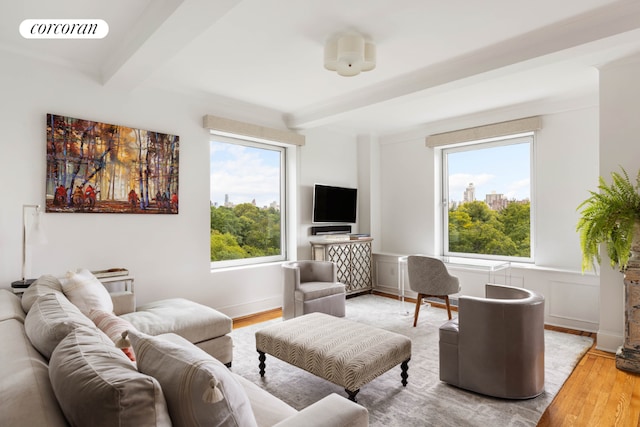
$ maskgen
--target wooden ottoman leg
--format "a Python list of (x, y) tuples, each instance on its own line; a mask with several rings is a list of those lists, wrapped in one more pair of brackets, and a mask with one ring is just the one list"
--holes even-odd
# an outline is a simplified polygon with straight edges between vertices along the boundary
[(256, 351), (259, 353), (259, 372), (261, 377), (264, 377), (266, 364), (265, 363), (266, 358), (265, 353), (259, 350)]
[(351, 391), (347, 389), (345, 389), (348, 395), (348, 399), (356, 403), (357, 403), (356, 396), (359, 393), (360, 389), (354, 390), (356, 391)]
[(401, 373), (402, 381), (402, 385), (406, 387), (407, 383), (408, 375), (408, 363), (410, 360), (410, 358), (401, 363), (401, 367), (402, 371)]

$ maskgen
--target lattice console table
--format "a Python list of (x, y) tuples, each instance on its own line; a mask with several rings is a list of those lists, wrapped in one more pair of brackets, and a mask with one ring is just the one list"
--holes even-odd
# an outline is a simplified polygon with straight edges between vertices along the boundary
[(342, 240), (326, 238), (319, 238), (311, 241), (313, 260), (328, 260), (336, 263), (338, 280), (346, 285), (346, 290), (347, 294), (359, 293), (372, 290), (372, 238), (363, 238), (356, 240)]

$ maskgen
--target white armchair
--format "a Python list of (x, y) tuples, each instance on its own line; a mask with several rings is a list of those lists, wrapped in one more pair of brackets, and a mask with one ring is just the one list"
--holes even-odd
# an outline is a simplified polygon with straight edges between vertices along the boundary
[(321, 312), (338, 317), (345, 317), (345, 302), (346, 296), (345, 285), (337, 281), (337, 267), (334, 262), (328, 261), (303, 260), (282, 264), (284, 285), (283, 294), (283, 316), (284, 320), (314, 312)]

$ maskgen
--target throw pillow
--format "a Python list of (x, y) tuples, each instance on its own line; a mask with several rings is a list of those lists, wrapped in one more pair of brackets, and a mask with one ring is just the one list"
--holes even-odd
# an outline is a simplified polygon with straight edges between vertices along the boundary
[(68, 301), (66, 297), (60, 293), (52, 293), (40, 296), (33, 305), (27, 314), (25, 321), (25, 331), (32, 344), (46, 359), (50, 358), (51, 354), (58, 344), (63, 339), (72, 331), (78, 327), (83, 326), (95, 328), (94, 324), (80, 312), (78, 308)]
[(25, 290), (22, 296), (21, 301), (22, 307), (25, 312), (28, 312), (39, 296), (51, 293), (62, 293), (62, 286), (59, 279), (52, 275), (44, 275), (40, 277)]
[(161, 385), (166, 398), (170, 416), (175, 426), (205, 426), (220, 427), (239, 426), (244, 427), (257, 426), (249, 400), (242, 386), (234, 378), (226, 366), (205, 352), (179, 336), (172, 334), (172, 342), (162, 338), (150, 336), (135, 330), (130, 330), (128, 335), (135, 351), (139, 371), (157, 379)]
[(170, 426), (171, 422), (161, 387), (155, 379), (139, 372), (100, 330), (81, 327), (70, 333), (58, 346), (53, 353), (49, 365), (49, 375), (55, 395), (62, 410), (70, 425), (80, 426), (107, 427)]
[(123, 351), (131, 361), (135, 361), (135, 356), (133, 350), (129, 341), (126, 337), (126, 332), (131, 329), (135, 329), (131, 323), (114, 315), (113, 313), (97, 309), (93, 309), (89, 314), (89, 318), (93, 321), (95, 325), (111, 339), (115, 345)]
[(82, 313), (88, 316), (92, 309), (99, 309), (113, 313), (113, 303), (108, 291), (96, 277), (88, 270), (81, 269), (74, 273), (68, 271), (66, 279), (62, 281), (62, 290), (69, 300), (79, 308)]

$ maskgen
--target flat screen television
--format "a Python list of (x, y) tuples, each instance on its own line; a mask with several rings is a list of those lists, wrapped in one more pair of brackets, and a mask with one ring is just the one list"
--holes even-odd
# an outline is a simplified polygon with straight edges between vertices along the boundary
[(353, 188), (341, 187), (318, 184), (315, 184), (313, 191), (313, 214), (312, 221), (315, 223), (356, 223), (357, 199), (357, 189)]

